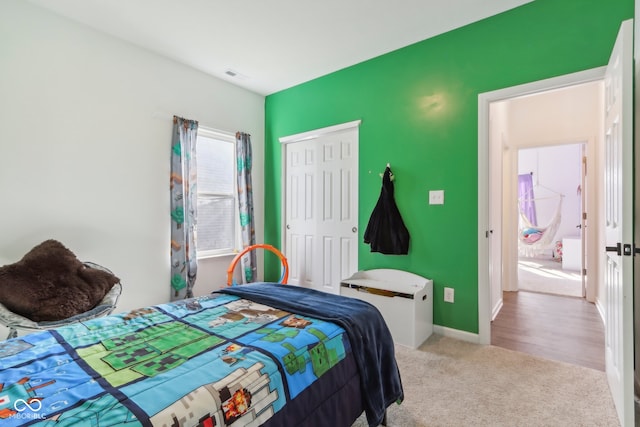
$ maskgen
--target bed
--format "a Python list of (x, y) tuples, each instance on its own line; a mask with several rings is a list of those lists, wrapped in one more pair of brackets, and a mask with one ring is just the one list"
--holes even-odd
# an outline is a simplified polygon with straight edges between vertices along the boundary
[(391, 336), (379, 312), (366, 302), (298, 287), (263, 283), (226, 288), (206, 296), (111, 315), (0, 342), (0, 422), (2, 426), (228, 426), (350, 426), (364, 411), (370, 426), (378, 425), (384, 420), (387, 406), (402, 401), (404, 397)]

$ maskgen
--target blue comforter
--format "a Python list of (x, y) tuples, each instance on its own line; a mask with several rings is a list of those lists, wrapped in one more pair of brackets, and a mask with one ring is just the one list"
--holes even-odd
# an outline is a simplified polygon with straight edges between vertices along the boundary
[(377, 426), (382, 422), (386, 408), (394, 402), (401, 402), (404, 398), (400, 375), (395, 358), (393, 341), (387, 325), (377, 309), (369, 303), (356, 299), (325, 293), (311, 289), (294, 286), (286, 286), (270, 283), (256, 283), (222, 289), (219, 292), (235, 295), (277, 308), (335, 323), (345, 329), (349, 337), (360, 372), (364, 406), (369, 426)]

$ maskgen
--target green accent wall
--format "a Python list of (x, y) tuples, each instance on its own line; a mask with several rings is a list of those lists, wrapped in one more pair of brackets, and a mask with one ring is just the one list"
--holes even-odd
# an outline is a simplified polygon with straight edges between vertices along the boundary
[[(478, 333), (478, 266), (477, 183), (478, 95), (485, 92), (602, 66), (607, 63), (621, 22), (633, 17), (633, 0), (536, 0), (520, 7), (268, 96), (265, 101), (265, 242), (279, 246), (281, 235), (281, 154), (280, 137), (360, 119), (359, 166), (359, 269), (386, 268), (401, 269), (434, 279), (434, 324), (472, 333)], [(389, 162), (395, 175), (396, 201), (411, 235), (409, 255), (391, 256), (370, 252), (370, 247), (362, 242), (362, 236), (381, 189), (380, 175)], [(428, 190), (445, 190), (445, 205), (428, 205)], [(265, 279), (276, 280), (281, 276), (279, 262), (265, 265)], [(455, 288), (455, 304), (443, 302), (443, 287)]]

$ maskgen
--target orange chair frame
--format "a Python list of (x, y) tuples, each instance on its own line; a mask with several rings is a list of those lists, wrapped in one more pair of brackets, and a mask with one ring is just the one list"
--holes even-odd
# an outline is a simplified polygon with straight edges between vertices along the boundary
[(241, 252), (236, 255), (232, 261), (227, 271), (227, 286), (232, 286), (233, 282), (233, 273), (237, 263), (241, 259), (243, 255), (253, 250), (261, 248), (262, 249), (266, 249), (272, 252), (277, 255), (281, 262), (284, 269), (284, 272), (280, 282), (282, 284), (287, 284), (289, 269), (288, 263), (286, 258), (278, 249), (271, 245), (267, 244), (255, 244), (247, 247)]

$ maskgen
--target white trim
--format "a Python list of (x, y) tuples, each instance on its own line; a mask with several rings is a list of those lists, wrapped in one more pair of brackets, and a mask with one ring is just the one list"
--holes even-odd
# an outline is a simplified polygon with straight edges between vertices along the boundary
[(227, 257), (234, 257), (237, 255), (238, 251), (236, 250), (232, 252), (228, 252), (211, 254), (200, 255), (200, 253), (197, 254), (197, 258), (200, 262), (200, 260), (216, 258)]
[(485, 233), (495, 227), (489, 223), (489, 114), (490, 103), (516, 97), (529, 95), (544, 91), (562, 88), (578, 84), (591, 82), (603, 79), (606, 67), (596, 68), (552, 78), (501, 89), (484, 93), (478, 94), (478, 237), (478, 338), (480, 344), (491, 344), (491, 327), (492, 309), (490, 305), (489, 241)]
[(331, 126), (314, 130), (304, 132), (279, 138), (279, 142), (283, 144), (318, 138), (320, 136), (330, 133), (353, 128), (358, 127), (361, 123), (361, 119), (353, 121)]
[(236, 134), (232, 132), (224, 131), (207, 127), (203, 125), (199, 125), (198, 130), (198, 134), (202, 136), (225, 141), (229, 141), (229, 142), (233, 141), (235, 144), (236, 138)]
[(596, 81), (603, 79), (606, 68), (607, 67), (604, 66), (595, 68), (565, 75), (542, 80), (496, 90), (479, 94), (479, 100), (484, 99), (489, 103), (521, 96), (536, 94), (540, 92), (545, 91), (564, 88), (578, 84)]
[(438, 325), (433, 325), (433, 333), (439, 335), (464, 341), (476, 344), (481, 344), (479, 338), (478, 334), (471, 333), (469, 332), (446, 327)]
[(596, 299), (595, 305), (597, 309), (603, 324), (603, 326), (607, 327), (606, 326), (605, 309), (605, 308), (601, 300), (599, 299), (600, 298)]
[(492, 322), (496, 318), (503, 306), (504, 299), (502, 298), (500, 298), (498, 302), (494, 307), (492, 311), (491, 318)]
[(287, 213), (286, 206), (287, 199), (286, 192), (287, 168), (287, 163), (286, 156), (287, 147), (281, 146), (280, 150), (281, 154), (281, 165), (280, 200), (281, 201), (280, 208), (280, 250), (284, 256), (286, 252), (286, 213)]

